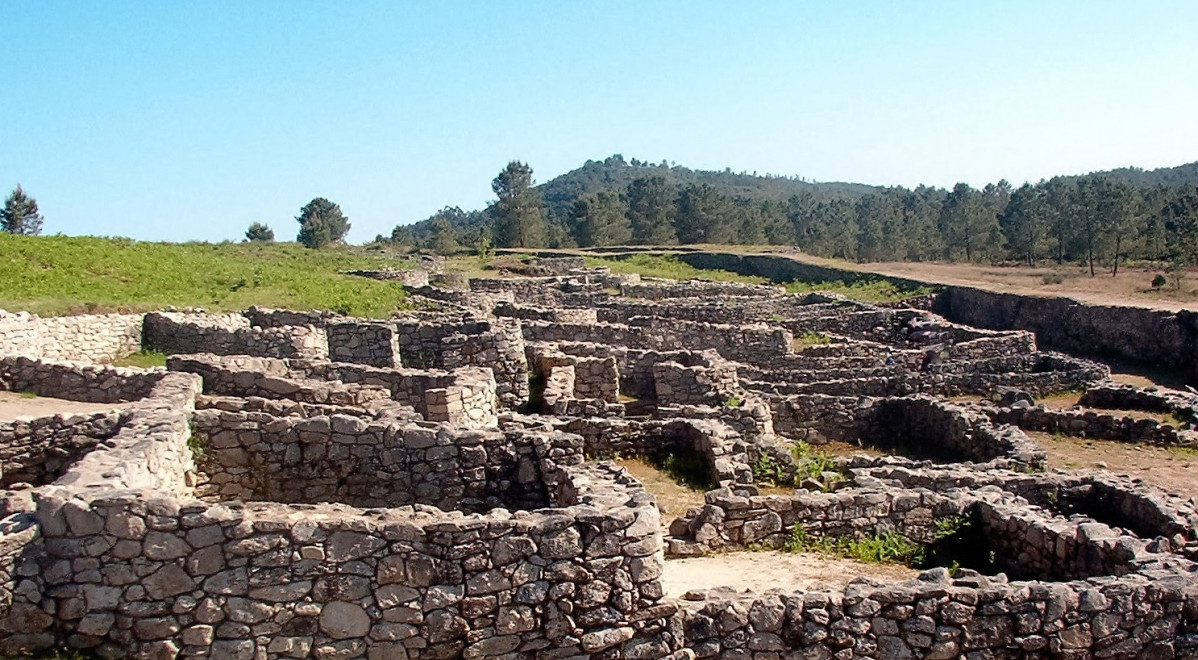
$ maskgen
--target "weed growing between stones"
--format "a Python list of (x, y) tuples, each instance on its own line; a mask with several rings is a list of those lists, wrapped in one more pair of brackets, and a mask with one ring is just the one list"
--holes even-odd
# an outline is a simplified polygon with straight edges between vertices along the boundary
[(830, 344), (832, 340), (828, 336), (818, 332), (808, 331), (794, 338), (794, 345), (797, 351), (801, 351), (806, 348), (822, 345)]
[(905, 536), (896, 532), (888, 532), (867, 537), (857, 538), (845, 536), (839, 537), (816, 536), (809, 534), (805, 528), (797, 524), (793, 529), (791, 536), (783, 546), (784, 550), (790, 552), (813, 552), (852, 559), (865, 563), (884, 563), (910, 565), (917, 565), (923, 561), (925, 551), (924, 547)]
[(740, 397), (735, 395), (731, 395), (722, 403), (726, 407), (742, 407), (744, 404), (744, 400)]
[[(780, 486), (796, 486), (809, 479), (819, 481), (824, 485), (823, 490), (829, 490), (833, 484), (844, 478), (834, 457), (822, 452), (814, 451), (807, 442), (799, 441), (791, 446), (791, 453), (794, 459), (794, 468), (793, 472), (778, 459), (766, 452), (761, 452), (751, 466), (755, 483), (771, 487)], [(837, 474), (838, 478), (831, 480), (826, 477), (830, 474)]]
[(208, 439), (206, 435), (198, 431), (192, 425), (187, 442), (187, 446), (192, 453), (194, 461), (198, 463), (208, 456)]
[(995, 564), (994, 553), (987, 545), (983, 531), (972, 515), (967, 513), (934, 521), (932, 541), (920, 543), (901, 533), (892, 531), (861, 537), (841, 536), (837, 537), (813, 535), (801, 525), (795, 525), (782, 547), (783, 551), (801, 553), (817, 553), (852, 559), (865, 563), (880, 563), (899, 564), (917, 568), (946, 567), (953, 573), (964, 567), (992, 574)]
[(167, 357), (165, 353), (157, 351), (143, 350), (125, 356), (114, 361), (112, 366), (123, 367), (149, 368), (156, 367), (165, 367)]
[(19, 393), (19, 397), (23, 399), (33, 399), (38, 397), (37, 393), (33, 391), (23, 391)]

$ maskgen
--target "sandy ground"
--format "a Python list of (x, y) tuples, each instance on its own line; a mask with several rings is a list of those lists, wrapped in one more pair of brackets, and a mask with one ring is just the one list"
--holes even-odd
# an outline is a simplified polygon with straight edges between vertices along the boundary
[(1049, 468), (1078, 469), (1105, 469), (1111, 472), (1131, 476), (1185, 497), (1198, 497), (1198, 452), (1176, 448), (1170, 449), (1109, 441), (1054, 436), (1046, 433), (1027, 432), (1029, 436), (1046, 450)]
[(20, 417), (45, 417), (60, 413), (87, 413), (121, 409), (125, 404), (99, 403), (90, 403), (73, 401), (47, 397), (36, 397), (26, 398), (18, 393), (5, 391), (0, 391), (0, 421), (10, 421)]
[(662, 582), (667, 595), (679, 597), (691, 590), (700, 590), (718, 587), (731, 587), (737, 591), (750, 590), (758, 593), (777, 588), (789, 591), (820, 588), (837, 590), (861, 575), (885, 581), (900, 581), (914, 578), (919, 571), (904, 566), (867, 564), (815, 554), (799, 554), (774, 551), (746, 551), (712, 555), (705, 557), (666, 560)]

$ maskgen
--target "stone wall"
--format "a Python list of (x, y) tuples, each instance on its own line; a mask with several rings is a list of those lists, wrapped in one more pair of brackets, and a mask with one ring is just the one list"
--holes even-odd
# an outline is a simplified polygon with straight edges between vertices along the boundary
[[(47, 552), (46, 589), (55, 612), (55, 635), (109, 656), (158, 657), (201, 654), (219, 658), (340, 657), (400, 658), (507, 657), (544, 652), (548, 658), (604, 653), (612, 658), (664, 658), (681, 645), (680, 631), (670, 625), (677, 606), (662, 602), (657, 513), (650, 497), (621, 470), (598, 465), (564, 468), (552, 495), (556, 508), (523, 513), (494, 512), (470, 517), (417, 506), (362, 511), (341, 505), (207, 504), (165, 497), (142, 499), (113, 494), (82, 501), (60, 494), (44, 497), (37, 513)], [(106, 568), (101, 573), (83, 567), (93, 561)]]
[(275, 417), (267, 414), (201, 410), (193, 416), (193, 428), (206, 450), (200, 466), (209, 483), (201, 491), (223, 499), (266, 500), (287, 503), (337, 502), (362, 507), (398, 506), (428, 504), (445, 510), (486, 511), (496, 507), (527, 509), (548, 506), (547, 476), (555, 473), (558, 464), (581, 463), (581, 441), (574, 436), (458, 430), (446, 425), (419, 425), (387, 421), (373, 422), (352, 416), (340, 415), (302, 419)]
[(1183, 421), (1198, 422), (1198, 394), (1189, 392), (1158, 387), (1138, 387), (1133, 385), (1103, 382), (1094, 385), (1085, 391), (1079, 401), (1079, 405), (1098, 408), (1121, 410), (1139, 410), (1172, 414)]
[(288, 399), (306, 403), (342, 405), (369, 404), (387, 398), (413, 409), (428, 421), (447, 422), (469, 428), (493, 428), (497, 422), (496, 386), (490, 370), (474, 367), (462, 367), (452, 371), (381, 368), (349, 363), (268, 358), (224, 357), (211, 355), (171, 356), (168, 360), (168, 369), (201, 374), (206, 393), (230, 396), (255, 396), (274, 399)]
[(354, 322), (332, 323), (324, 328), (327, 335), (329, 358), (334, 361), (359, 363), (379, 367), (400, 367), (401, 363), (395, 329), (391, 324), (382, 323)]
[(990, 292), (966, 287), (946, 287), (937, 301), (936, 310), (957, 322), (993, 329), (1021, 329), (1034, 332), (1041, 346), (1073, 353), (1116, 357), (1186, 369), (1192, 373), (1196, 367), (1195, 357), (1198, 344), (1198, 327), (1191, 312), (1172, 312), (1135, 307), (1094, 305), (1057, 297), (1039, 297)]
[(781, 286), (772, 286), (743, 283), (696, 280), (679, 281), (643, 278), (641, 282), (636, 284), (626, 284), (621, 286), (621, 295), (632, 298), (641, 298), (653, 300), (659, 300), (671, 298), (697, 298), (723, 296), (776, 296), (785, 294), (785, 288)]
[(1082, 409), (1049, 409), (1042, 407), (1004, 407), (982, 406), (981, 410), (997, 423), (1014, 425), (1024, 429), (1071, 436), (1131, 443), (1139, 443), (1167, 447), (1173, 446), (1198, 447), (1198, 433), (1179, 429), (1172, 425), (1154, 419), (1117, 415), (1106, 412)]
[(131, 401), (146, 397), (166, 374), (161, 369), (147, 370), (44, 360), (10, 356), (0, 358), (0, 389), (18, 392), (31, 392), (40, 396), (98, 403), (113, 403)]
[(688, 351), (670, 355), (671, 359), (655, 363), (653, 369), (656, 400), (661, 404), (690, 405), (722, 405), (734, 397), (743, 398), (744, 393), (739, 385), (736, 364), (723, 359), (714, 351)]
[(107, 362), (141, 350), (142, 315), (103, 314), (55, 317), (42, 317), (24, 312), (10, 313), (0, 310), (0, 355), (93, 362)]
[(698, 323), (648, 317), (630, 319), (629, 325), (600, 323), (592, 324), (571, 324), (528, 321), (523, 324), (525, 339), (530, 341), (603, 344), (633, 349), (665, 351), (714, 349), (727, 359), (745, 362), (756, 362), (793, 352), (793, 336), (783, 328), (760, 325), (738, 326)]
[(61, 476), (67, 468), (102, 441), (115, 435), (121, 423), (121, 413), (115, 411), (84, 414), (62, 414), (32, 419), (25, 418), (12, 421), (0, 421), (0, 466), (4, 467), (0, 479), (0, 486), (7, 489), (18, 482), (38, 486), (52, 482)]
[(211, 315), (168, 313), (152, 313), (145, 316), (143, 341), (147, 347), (169, 354), (213, 353), (220, 355), (245, 355), (266, 357), (322, 359), (328, 357), (328, 341), (323, 329), (311, 326), (259, 327), (250, 326), (248, 320), (239, 314)]
[(395, 322), (400, 359), (404, 365), (414, 368), (437, 368), (450, 369), (466, 366), (481, 366), (493, 371), (501, 402), (509, 408), (521, 408), (528, 398), (528, 365), (519, 320), (508, 318), (481, 321), (466, 317), (446, 317), (438, 320), (400, 319)]
[(874, 447), (906, 455), (946, 462), (968, 461), (985, 463), (997, 460), (1002, 466), (1020, 469), (1043, 469), (1046, 453), (1014, 426), (995, 426), (983, 412), (924, 396), (877, 398), (838, 397), (823, 395), (802, 396), (769, 398), (775, 432), (785, 437), (820, 444), (828, 439)]

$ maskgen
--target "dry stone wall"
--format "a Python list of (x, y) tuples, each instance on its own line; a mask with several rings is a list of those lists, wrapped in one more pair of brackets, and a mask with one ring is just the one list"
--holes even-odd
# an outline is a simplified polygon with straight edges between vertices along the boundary
[(251, 326), (245, 317), (235, 314), (217, 316), (196, 314), (164, 313), (152, 313), (145, 316), (144, 329), (144, 343), (147, 347), (169, 354), (213, 353), (220, 355), (244, 355), (285, 358), (326, 358), (328, 354), (328, 341), (323, 329), (311, 326), (259, 327)]
[(163, 378), (166, 373), (161, 370), (143, 370), (102, 365), (83, 365), (76, 363), (8, 356), (0, 358), (0, 389), (18, 392), (29, 392), (42, 396), (78, 401), (101, 403), (111, 403), (131, 401), (146, 397)]
[(0, 310), (0, 355), (93, 362), (107, 362), (141, 350), (142, 315), (107, 314), (54, 317), (42, 317), (24, 312), (10, 313)]
[(18, 482), (39, 486), (52, 482), (83, 455), (91, 451), (98, 443), (115, 435), (123, 418), (118, 411), (86, 414), (62, 414), (31, 419), (27, 418), (0, 422), (0, 465), (4, 469), (0, 475), (0, 487), (9, 488)]

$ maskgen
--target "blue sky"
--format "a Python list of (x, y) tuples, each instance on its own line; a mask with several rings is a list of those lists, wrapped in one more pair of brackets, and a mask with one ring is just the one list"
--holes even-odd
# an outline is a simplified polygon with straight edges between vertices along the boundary
[(6, 0), (0, 3), (0, 81), (0, 195), (20, 183), (41, 205), (48, 233), (123, 235), (146, 240), (238, 240), (251, 222), (265, 222), (282, 238), (294, 237), (299, 207), (320, 195), (339, 203), (352, 222), (351, 241), (359, 243), (452, 205), (478, 209), (491, 199), (490, 180), (512, 158), (529, 162), (539, 182), (614, 153), (656, 162), (666, 159), (694, 168), (742, 170), (879, 184), (984, 184), (1004, 177), (1014, 182), (1133, 165), (1151, 169), (1198, 159), (1198, 2), (1009, 1), (995, 2), (389, 2), (73, 2)]

